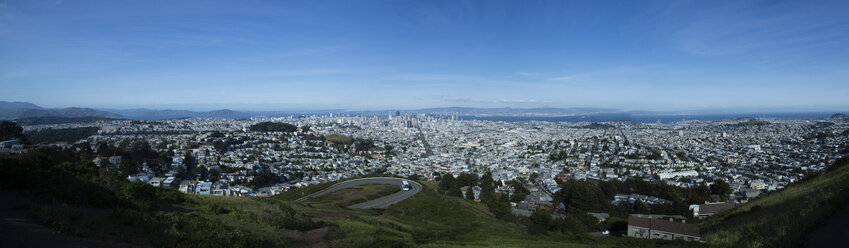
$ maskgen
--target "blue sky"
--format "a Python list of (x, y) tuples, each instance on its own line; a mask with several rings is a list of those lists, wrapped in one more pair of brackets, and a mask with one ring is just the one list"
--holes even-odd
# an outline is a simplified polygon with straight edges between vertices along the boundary
[(270, 110), (341, 108), (352, 110), (459, 106), (482, 107), (606, 107), (630, 110), (749, 109), (849, 109), (849, 1), (370, 1), (44, 1), (0, 0), (0, 100), (27, 101), (49, 107), (85, 106), (107, 108), (153, 107), (261, 109)]

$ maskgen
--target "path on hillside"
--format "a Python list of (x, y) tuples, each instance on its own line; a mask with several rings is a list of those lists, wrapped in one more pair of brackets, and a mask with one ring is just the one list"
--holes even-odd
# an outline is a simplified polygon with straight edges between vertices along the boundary
[(804, 243), (805, 247), (849, 247), (849, 228), (846, 224), (849, 220), (849, 204), (843, 207), (843, 208), (820, 224), (820, 226), (807, 235), (808, 240)]
[[(339, 190), (367, 184), (382, 184), (395, 185), (400, 187), (403, 185), (402, 181), (407, 179), (384, 177), (375, 177), (371, 178), (364, 178), (351, 180), (337, 183), (325, 189), (295, 200), (295, 202), (298, 202), (309, 199)], [(422, 185), (414, 181), (407, 180), (411, 186), (411, 190), (402, 190), (396, 193), (365, 202), (352, 205), (348, 208), (367, 209), (375, 208), (380, 209), (388, 207), (411, 197), (421, 191)]]

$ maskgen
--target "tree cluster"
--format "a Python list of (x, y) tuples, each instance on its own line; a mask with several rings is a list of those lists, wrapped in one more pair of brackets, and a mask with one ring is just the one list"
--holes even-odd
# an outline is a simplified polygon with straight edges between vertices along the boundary
[(63, 142), (72, 143), (96, 134), (99, 129), (96, 127), (82, 127), (78, 128), (54, 129), (45, 129), (25, 132), (25, 134), (29, 141), (35, 144), (46, 144), (58, 142)]
[(513, 193), (510, 196), (510, 202), (519, 202), (523, 201), (530, 192), (525, 186), (528, 181), (521, 177), (519, 177), (506, 182), (506, 185), (511, 187), (513, 189)]
[(0, 125), (0, 141), (3, 141), (13, 139), (19, 139), (23, 143), (27, 143), (27, 137), (23, 133), (23, 128), (19, 126), (14, 122), (7, 121), (3, 121)]
[(297, 131), (297, 127), (291, 124), (286, 123), (268, 122), (260, 122), (249, 126), (250, 131), (265, 132), (293, 132)]
[(467, 195), (467, 199), (474, 199), (472, 187), (477, 186), (481, 188), (479, 199), (482, 203), (486, 204), (492, 214), (497, 218), (505, 220), (512, 220), (513, 218), (508, 194), (495, 194), (495, 188), (500, 186), (500, 182), (496, 182), (492, 177), (491, 172), (486, 172), (483, 176), (479, 177), (475, 174), (466, 173), (462, 173), (455, 178), (452, 174), (448, 174), (442, 175), (438, 185), (441, 192), (451, 196), (462, 197), (461, 187), (468, 186)]

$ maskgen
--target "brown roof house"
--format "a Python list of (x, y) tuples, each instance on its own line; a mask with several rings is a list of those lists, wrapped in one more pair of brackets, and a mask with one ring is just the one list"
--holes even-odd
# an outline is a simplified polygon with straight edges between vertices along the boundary
[(698, 229), (692, 225), (681, 222), (674, 221), (670, 221), (662, 219), (647, 218), (640, 215), (631, 215), (628, 222), (627, 237), (654, 239), (676, 240), (695, 241), (699, 241), (700, 239)]

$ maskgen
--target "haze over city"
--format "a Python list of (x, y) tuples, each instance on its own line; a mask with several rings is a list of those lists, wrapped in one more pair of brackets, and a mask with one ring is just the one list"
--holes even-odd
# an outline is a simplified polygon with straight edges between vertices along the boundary
[(849, 107), (849, 86), (846, 82), (849, 60), (846, 1), (828, 1), (812, 4), (802, 1), (733, 1), (720, 3), (700, 1), (591, 1), (579, 2), (551, 1), (534, 3), (503, 1), (371, 1), (367, 2), (263, 1), (232, 2), (180, 1), (131, 2), (115, 1), (28, 1), (5, 0), (0, 3), (0, 100), (33, 102), (46, 107), (229, 109), (278, 110), (342, 109), (353, 110), (402, 109), (455, 106), (474, 107), (596, 107), (638, 110), (744, 109), (748, 111), (836, 111)]

